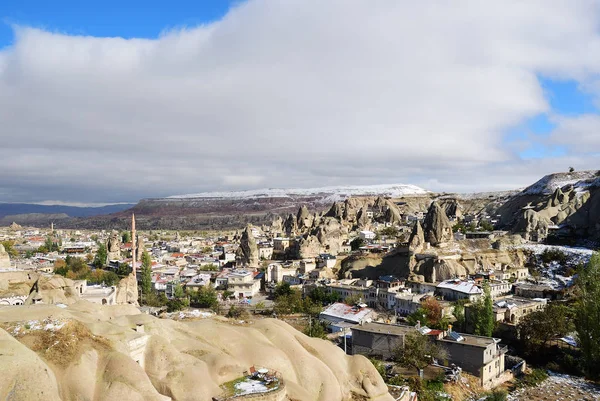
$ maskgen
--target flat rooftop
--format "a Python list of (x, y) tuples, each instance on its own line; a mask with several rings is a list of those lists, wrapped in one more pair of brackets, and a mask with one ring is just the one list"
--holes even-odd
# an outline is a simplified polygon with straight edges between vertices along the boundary
[(473, 346), (486, 348), (491, 344), (498, 342), (493, 338), (489, 337), (477, 336), (467, 334), (459, 333), (455, 333), (460, 335), (464, 339), (460, 341), (456, 341), (452, 339), (447, 336), (439, 340), (448, 343), (452, 343), (463, 344)]
[(372, 322), (361, 325), (353, 326), (352, 329), (354, 331), (360, 331), (381, 334), (401, 335), (405, 335), (411, 332), (416, 332), (415, 327), (411, 326), (404, 326), (387, 324), (383, 323), (378, 323)]

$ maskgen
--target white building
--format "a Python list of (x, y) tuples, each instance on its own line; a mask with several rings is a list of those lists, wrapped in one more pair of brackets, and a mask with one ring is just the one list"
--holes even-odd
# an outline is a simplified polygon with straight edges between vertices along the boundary
[(375, 239), (376, 235), (374, 232), (368, 230), (364, 230), (359, 232), (359, 237), (364, 240), (369, 241), (371, 241)]

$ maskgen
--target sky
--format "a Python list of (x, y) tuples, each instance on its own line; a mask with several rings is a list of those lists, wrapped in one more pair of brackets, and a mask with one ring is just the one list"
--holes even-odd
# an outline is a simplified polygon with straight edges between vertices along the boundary
[(153, 1), (5, 0), (0, 3), (0, 202), (132, 203), (142, 198), (211, 191), (402, 183), (418, 185), (432, 191), (467, 192), (522, 188), (555, 171), (600, 169), (600, 0), (461, 0), (450, 2), (439, 0), (339, 0)]

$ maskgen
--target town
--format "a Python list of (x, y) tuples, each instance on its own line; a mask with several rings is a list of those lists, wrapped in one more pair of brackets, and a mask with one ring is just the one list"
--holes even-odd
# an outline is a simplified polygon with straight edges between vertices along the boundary
[[(122, 231), (22, 227), (14, 223), (0, 231), (0, 304), (16, 309), (25, 305), (55, 304), (63, 307), (82, 300), (109, 307), (113, 305), (135, 305), (142, 313), (173, 320), (213, 319), (219, 315), (243, 324), (273, 318), (285, 321), (308, 336), (326, 339), (349, 355), (363, 355), (371, 359), (398, 400), (425, 399), (449, 387), (466, 398), (478, 393), (500, 398), (507, 387), (531, 380), (543, 380), (548, 374), (534, 366), (552, 363), (555, 370), (573, 374), (580, 372), (569, 360), (580, 352), (578, 334), (570, 316), (574, 290), (573, 274), (592, 258), (592, 251), (543, 244), (559, 225), (509, 230), (496, 230), (501, 217), (482, 213), (463, 213), (456, 198), (434, 200), (425, 210), (403, 212), (406, 202), (378, 197), (358, 197), (335, 203), (321, 213), (300, 205), (297, 214), (275, 219), (272, 224), (219, 232), (136, 230), (135, 216), (131, 215), (131, 229)], [(423, 381), (428, 387), (417, 391), (409, 380)], [(521, 212), (526, 219), (533, 209), (527, 204)], [(535, 354), (546, 349), (548, 359)]]

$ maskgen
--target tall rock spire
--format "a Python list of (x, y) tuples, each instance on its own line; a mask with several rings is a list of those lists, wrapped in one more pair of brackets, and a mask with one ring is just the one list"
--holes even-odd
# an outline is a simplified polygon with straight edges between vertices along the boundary
[(135, 278), (136, 276), (136, 235), (135, 220), (135, 216), (133, 212), (132, 214), (131, 228), (132, 248), (132, 271)]

